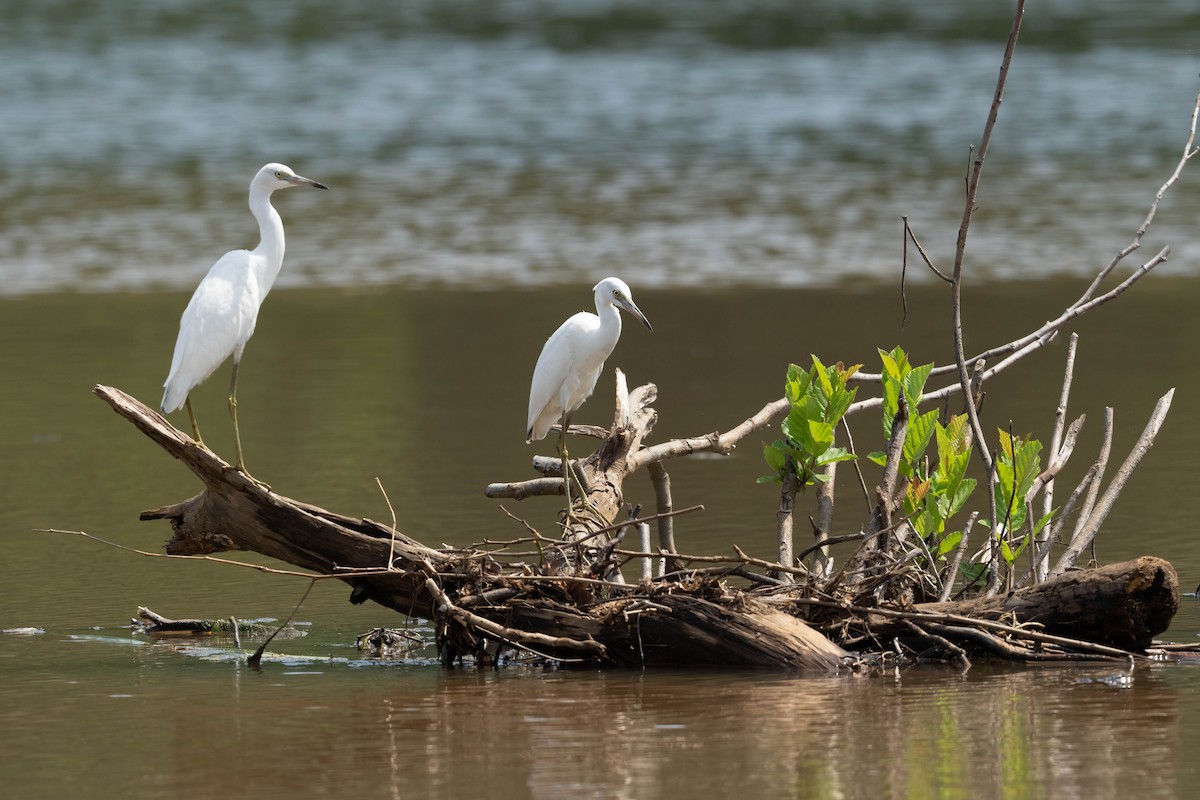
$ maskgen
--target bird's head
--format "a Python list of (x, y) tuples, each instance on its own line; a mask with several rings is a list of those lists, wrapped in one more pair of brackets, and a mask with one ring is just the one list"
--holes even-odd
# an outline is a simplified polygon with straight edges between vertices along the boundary
[(610, 304), (629, 313), (644, 324), (649, 330), (653, 331), (651, 324), (633, 301), (631, 290), (623, 280), (615, 277), (608, 277), (598, 283), (594, 288), (596, 302), (598, 307), (602, 304)]
[(259, 170), (252, 183), (258, 184), (271, 191), (294, 187), (306, 187), (320, 189), (328, 189), (323, 184), (296, 174), (290, 167), (279, 163), (270, 163), (265, 165)]

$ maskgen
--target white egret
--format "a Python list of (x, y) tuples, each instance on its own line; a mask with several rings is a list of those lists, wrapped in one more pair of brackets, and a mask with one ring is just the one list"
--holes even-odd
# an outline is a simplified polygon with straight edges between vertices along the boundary
[(254, 332), (259, 309), (279, 273), (284, 256), (285, 240), (281, 217), (270, 203), (270, 196), (276, 190), (299, 186), (326, 189), (324, 185), (296, 174), (290, 167), (277, 163), (269, 163), (262, 167), (251, 181), (249, 189), (249, 207), (259, 226), (260, 242), (253, 250), (236, 250), (227, 253), (218, 260), (197, 287), (181, 317), (179, 332), (168, 377), (165, 382), (161, 408), (167, 414), (186, 406), (195, 441), (203, 445), (189, 398), (191, 390), (208, 378), (229, 356), (233, 356), (232, 376), (228, 401), (235, 437), (236, 469), (245, 474), (237, 417), (236, 387), (240, 360), (247, 342)]
[(571, 510), (570, 471), (565, 439), (571, 416), (593, 392), (606, 360), (613, 350), (620, 336), (622, 324), (619, 309), (627, 311), (652, 331), (652, 325), (634, 303), (630, 289), (625, 282), (615, 277), (607, 277), (594, 286), (596, 314), (581, 311), (568, 318), (545, 342), (535, 368), (530, 391), (527, 432), (527, 443), (543, 439), (554, 422), (559, 421), (561, 426), (558, 445), (562, 460), (568, 518)]

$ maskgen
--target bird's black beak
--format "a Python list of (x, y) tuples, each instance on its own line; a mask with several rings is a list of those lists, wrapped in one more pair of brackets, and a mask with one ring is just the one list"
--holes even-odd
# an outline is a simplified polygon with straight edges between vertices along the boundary
[(316, 181), (298, 175), (287, 179), (293, 186), (302, 187), (307, 187), (325, 190), (329, 188), (328, 187)]
[(653, 332), (652, 324), (649, 321), (632, 300), (623, 300), (619, 305), (636, 318), (642, 322), (649, 331)]

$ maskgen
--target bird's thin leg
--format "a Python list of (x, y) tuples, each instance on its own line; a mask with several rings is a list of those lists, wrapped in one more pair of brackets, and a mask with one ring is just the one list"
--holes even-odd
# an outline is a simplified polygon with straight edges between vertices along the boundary
[(574, 519), (570, 485), (570, 465), (566, 445), (566, 434), (569, 424), (567, 415), (565, 411), (562, 417), (559, 438), (559, 450), (562, 461), (562, 472), (564, 483), (567, 521), (569, 525)]
[(205, 446), (201, 438), (200, 434), (194, 413), (190, 403), (190, 396), (185, 399), (185, 406), (190, 422), (194, 441), (199, 445), (203, 447)]
[(587, 490), (580, 478), (572, 469), (566, 446), (566, 438), (569, 427), (569, 418), (564, 414), (561, 424), (559, 443), (559, 448), (561, 455), (567, 510), (567, 520), (569, 524), (578, 518), (574, 512), (574, 508), (571, 499), (571, 479), (574, 478), (575, 484), (578, 489), (580, 502), (583, 507), (590, 510), (596, 510), (588, 496)]
[(246, 469), (244, 463), (237, 414), (236, 388), (239, 366), (239, 361), (235, 359), (233, 365), (228, 403), (233, 425), (235, 440), (235, 469), (240, 472), (248, 478), (266, 489), (271, 489), (268, 485), (250, 475)]

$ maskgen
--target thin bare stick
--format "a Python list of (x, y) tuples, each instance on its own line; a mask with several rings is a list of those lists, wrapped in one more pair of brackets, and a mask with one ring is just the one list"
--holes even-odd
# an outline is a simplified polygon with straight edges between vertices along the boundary
[(1098, 499), (1102, 481), (1111, 453), (1115, 423), (1115, 410), (1111, 407), (1105, 407), (1104, 425), (1099, 453), (1094, 465), (1095, 477), (1089, 489), (1083, 504), (1080, 508), (1080, 513), (1070, 539), (1073, 543), (1078, 538), (1093, 510)]
[(301, 577), (313, 580), (336, 579), (343, 579), (347, 577), (385, 575), (395, 570), (377, 569), (347, 569), (334, 574), (318, 574), (277, 569), (258, 564), (243, 562), (206, 555), (184, 555), (145, 551), (119, 544), (83, 531), (72, 531), (56, 529), (34, 529), (35, 532), (41, 532), (77, 536), (108, 546), (144, 557), (183, 560), (203, 561), (238, 567), (248, 568), (262, 573)]
[[(993, 366), (973, 376), (971, 385), (981, 384), (1048, 344), (1055, 336), (1055, 332), (1051, 331), (1041, 337), (1025, 343), (1021, 348)], [(920, 402), (923, 404), (944, 399), (962, 392), (962, 386), (956, 382), (936, 390), (924, 393)], [(853, 403), (846, 412), (846, 416), (865, 410), (882, 407), (883, 402), (882, 397), (872, 397)], [(972, 441), (974, 441), (974, 431), (972, 430)]]
[(901, 329), (903, 329), (906, 323), (908, 314), (906, 292), (905, 293), (907, 265), (908, 220), (907, 215), (902, 215), (904, 235), (902, 237), (902, 268), (900, 282), (902, 309)]
[(786, 596), (779, 602), (790, 604), (825, 607), (868, 616), (873, 615), (898, 619), (907, 619), (922, 624), (929, 622), (962, 625), (1000, 632), (1014, 638), (1023, 638), (1031, 641), (1047, 643), (1124, 659), (1131, 657), (1142, 659), (1147, 657), (1115, 647), (1041, 632), (1026, 626), (1012, 625), (994, 621), (948, 613), (933, 613), (921, 611), (904, 611), (882, 608), (872, 608), (813, 598), (797, 598)]
[(258, 666), (261, 662), (261, 660), (266, 648), (270, 643), (291, 621), (317, 582), (315, 576), (310, 582), (300, 599), (286, 619), (281, 625), (274, 630), (253, 654), (247, 658), (247, 664), (251, 666)]
[[(880, 482), (876, 489), (876, 505), (867, 527), (867, 534), (873, 534), (891, 526), (900, 458), (902, 454), (907, 431), (909, 416), (908, 406), (903, 390), (898, 395), (898, 407), (893, 420), (884, 469)], [(887, 540), (881, 536), (870, 547), (887, 550)]]
[(724, 433), (715, 432), (702, 436), (685, 439), (676, 439), (650, 446), (631, 454), (628, 460), (630, 472), (649, 463), (700, 452), (713, 452), (723, 455), (728, 455), (744, 437), (771, 424), (774, 419), (791, 406), (786, 397), (767, 404), (758, 412), (737, 426)]
[[(858, 459), (856, 457), (852, 462), (857, 475), (868, 515), (871, 513), (872, 509), (870, 494)], [(841, 422), (842, 427), (846, 434), (848, 447), (851, 453), (857, 453), (857, 451), (852, 434), (845, 416), (843, 416)]]
[(584, 657), (603, 657), (606, 651), (604, 645), (594, 640), (577, 640), (564, 637), (558, 637), (508, 628), (453, 604), (434, 578), (435, 573), (431, 565), (427, 565), (428, 573), (425, 583), (427, 590), (437, 603), (437, 612), (456, 620), (468, 628), (475, 628), (511, 646), (529, 650), (538, 655), (556, 660), (571, 660), (539, 653), (534, 647), (565, 650), (579, 653)]
[(952, 283), (952, 279), (940, 271), (934, 264), (916, 237), (909, 225), (907, 215), (902, 216), (906, 240), (911, 240), (927, 267), (940, 279), (948, 283)]
[[(959, 384), (964, 395), (969, 397), (971, 381), (964, 345), (961, 296), (963, 272), (968, 232), (976, 207), (976, 201), (984, 164), (998, 116), (1008, 73), (1019, 36), (1024, 10), (1024, 0), (1017, 0), (1016, 9), (1001, 65), (992, 104), (968, 181), (963, 215), (958, 234), (952, 272), (951, 295), (952, 326), (955, 360), (958, 368)], [(993, 465), (986, 444), (986, 438), (974, 403), (968, 402), (966, 406), (969, 421), (975, 437), (975, 448), (987, 472), (993, 472)], [(989, 484), (989, 493), (994, 488)]]
[[(791, 461), (789, 457), (786, 476), (782, 480), (779, 503), (777, 510), (777, 550), (779, 563), (792, 566), (794, 514), (795, 499), (798, 487), (798, 478), (791, 466)], [(791, 574), (783, 573), (784, 582), (792, 582)]]
[[(1191, 113), (1189, 132), (1181, 156), (1172, 173), (1156, 192), (1147, 214), (1130, 244), (1121, 249), (1106, 266), (1102, 268), (1080, 297), (1072, 303), (1062, 317), (1021, 338), (985, 351), (967, 360), (988, 359), (1014, 352), (1033, 340), (1058, 327), (1082, 310), (1089, 310), (1119, 294), (1152, 268), (1166, 259), (1170, 248), (1165, 248), (1155, 257), (1141, 267), (1116, 289), (1097, 298), (1093, 297), (1104, 279), (1127, 257), (1141, 247), (1141, 241), (1151, 225), (1159, 207), (1167, 192), (1180, 178), (1185, 166), (1200, 150), (1195, 144), (1198, 118), (1200, 118), (1200, 96), (1198, 94)], [(883, 379), (882, 373), (868, 373), (860, 371), (851, 376), (850, 381), (870, 383), (880, 383)], [(931, 371), (930, 378), (953, 373), (958, 365), (944, 365)]]
[[(1043, 339), (1072, 320), (1118, 297), (1156, 267), (1168, 260), (1170, 247), (1164, 247), (1151, 259), (1140, 266), (1118, 285), (1104, 294), (1090, 299), (1082, 297), (1069, 306), (1055, 319), (1047, 322), (1034, 331), (1007, 343), (984, 351), (967, 360), (973, 362), (981, 359), (988, 360), (1020, 351), (1039, 339)], [(881, 373), (856, 372), (848, 380), (861, 383), (877, 383), (882, 381)], [(932, 369), (928, 378), (934, 378), (953, 373), (957, 368), (957, 364), (948, 364)]]
[[(1066, 415), (1073, 376), (1078, 340), (1078, 333), (1072, 332), (1068, 344), (1063, 382), (1058, 405), (1055, 412), (1054, 421), (1049, 449), (1050, 453), (1058, 453), (1061, 442), (1066, 420)], [(1042, 508), (1042, 516), (1046, 515), (1053, 509), (1054, 481), (1051, 477), (1046, 483), (1044, 488)]]
[[(647, 465), (647, 471), (655, 491), (656, 504), (658, 512), (663, 515), (658, 518), (658, 531), (659, 547), (669, 553), (676, 552), (672, 512), (673, 506), (670, 478), (661, 462), (653, 462)], [(681, 566), (668, 556), (663, 572), (673, 572)]]
[(1175, 389), (1171, 388), (1158, 402), (1142, 434), (1106, 489), (1077, 536), (1073, 540), (1050, 574), (1052, 578), (1074, 565), (1080, 554), (1091, 544), (1122, 490), (1143, 457), (1151, 448), (1171, 405)]
[(817, 516), (813, 526), (814, 537), (818, 546), (814, 563), (814, 571), (818, 577), (826, 577), (832, 573), (833, 566), (827, 541), (832, 530), (835, 502), (837, 461), (827, 465), (825, 472), (826, 479), (818, 483), (816, 488)]
[(386, 491), (383, 486), (378, 476), (376, 476), (375, 480), (385, 500), (391, 516), (391, 536), (387, 569), (389, 570), (393, 569), (393, 565), (395, 546), (396, 524), (396, 516), (392, 505)]
[(963, 529), (961, 538), (956, 548), (955, 553), (939, 598), (942, 603), (948, 601), (952, 593), (954, 584), (956, 580), (961, 562), (968, 545), (971, 530), (979, 515), (979, 511), (972, 511)]
[(1141, 246), (1141, 241), (1151, 224), (1159, 206), (1167, 191), (1180, 177), (1183, 169), (1187, 163), (1200, 149), (1193, 146), (1196, 138), (1198, 116), (1200, 112), (1200, 95), (1198, 95), (1193, 108), (1188, 136), (1180, 159), (1171, 175), (1159, 188), (1144, 220), (1130, 243), (1115, 255), (1108, 265), (1099, 273), (1077, 303), (1082, 303), (1092, 297), (1105, 277), (1127, 256)]
[(927, 638), (933, 641), (940, 647), (952, 654), (965, 672), (970, 669), (971, 663), (965, 651), (941, 635), (929, 631), (910, 620), (903, 620), (906, 626), (912, 631), (923, 638)]
[(806, 576), (810, 574), (808, 569), (801, 563), (794, 566), (780, 563), (775, 563), (761, 559), (756, 558), (748, 555), (734, 544), (734, 550), (740, 559), (746, 564), (757, 566), (770, 570), (793, 575), (799, 575)]
[(1089, 490), (1098, 477), (1097, 470), (1097, 464), (1093, 463), (1068, 498), (1055, 521), (1051, 524), (1052, 532), (1043, 546), (1048, 550), (1058, 541), (1067, 519), (1074, 511), (1085, 491)]

